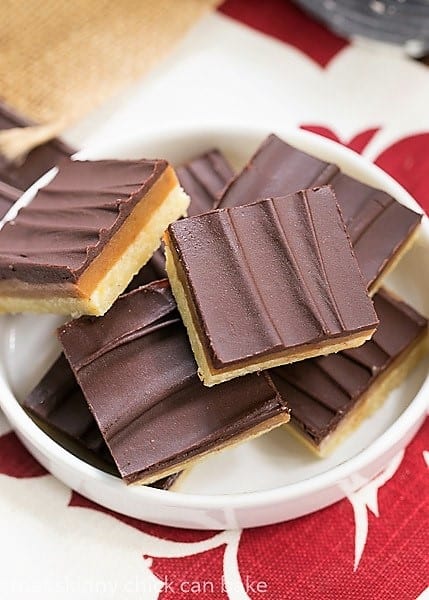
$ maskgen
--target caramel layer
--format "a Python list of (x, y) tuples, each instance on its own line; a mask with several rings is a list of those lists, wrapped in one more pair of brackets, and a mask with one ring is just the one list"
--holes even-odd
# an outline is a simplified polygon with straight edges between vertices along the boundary
[[(112, 264), (117, 262), (129, 246), (133, 244), (142, 230), (146, 227), (172, 190), (180, 185), (173, 169), (169, 166), (162, 174), (141, 200), (135, 207), (121, 227), (106, 244), (101, 252), (91, 263), (78, 280), (77, 286), (82, 297), (90, 297)], [(179, 213), (176, 218), (183, 216), (183, 208)]]

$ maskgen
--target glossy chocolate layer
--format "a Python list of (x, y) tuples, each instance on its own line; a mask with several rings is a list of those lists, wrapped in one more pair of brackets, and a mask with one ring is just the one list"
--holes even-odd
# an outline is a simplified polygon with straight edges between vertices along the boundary
[(253, 203), (264, 198), (289, 195), (298, 190), (310, 188), (327, 184), (339, 171), (338, 166), (324, 162), (289, 145), (272, 133), (264, 141), (241, 172), (229, 184), (218, 203), (216, 208), (224, 208), (240, 206)]
[(149, 478), (164, 470), (180, 466), (183, 461), (212, 450), (231, 439), (244, 433), (272, 417), (282, 415), (287, 419), (287, 406), (278, 396), (269, 379), (264, 375), (253, 375), (209, 389), (203, 386), (197, 375), (197, 369), (184, 327), (180, 319), (168, 282), (164, 280), (138, 289), (120, 297), (103, 318), (81, 318), (65, 325), (59, 331), (60, 340), (90, 407), (122, 476), (129, 483)]
[(422, 215), (414, 212), (401, 204), (386, 193), (361, 183), (342, 173), (338, 173), (330, 182), (334, 189), (339, 203), (356, 256), (366, 282), (369, 288), (380, 277), (391, 259), (401, 247), (420, 223)]
[(421, 220), (421, 216), (402, 205), (385, 193), (365, 185), (340, 172), (335, 165), (326, 163), (291, 146), (272, 134), (262, 144), (242, 171), (228, 186), (218, 204), (218, 208), (246, 205), (266, 197), (283, 196), (298, 190), (328, 183), (332, 185), (345, 220), (359, 264), (368, 288), (372, 285)]
[(219, 198), (226, 185), (233, 178), (234, 173), (231, 167), (221, 152), (216, 149), (212, 149), (198, 156), (186, 163), (178, 167), (176, 170), (181, 185), (191, 198), (191, 202), (188, 212), (188, 216), (192, 216), (204, 213), (212, 209)]
[[(26, 399), (23, 404), (24, 408), (51, 428), (65, 434), (84, 448), (111, 465), (115, 465), (114, 461), (97, 425), (80, 388), (66, 358), (61, 355)], [(180, 474), (174, 474), (151, 484), (160, 489), (169, 489)]]
[(22, 194), (22, 191), (1, 181), (0, 182), (0, 219), (3, 218), (11, 207)]
[(380, 323), (374, 336), (361, 347), (336, 354), (312, 359), (274, 369), (270, 371), (276, 386), (291, 408), (291, 420), (314, 444), (319, 445), (341, 422), (355, 406), (363, 394), (367, 393), (394, 361), (402, 354), (427, 331), (427, 320), (406, 304), (394, 298), (384, 291), (380, 291), (373, 299)]
[(101, 435), (98, 427), (88, 407), (82, 392), (79, 387), (72, 370), (63, 354), (61, 355), (25, 400), (22, 405), (33, 414), (47, 424), (64, 433), (79, 443), (84, 447), (110, 463), (113, 463), (110, 453)]
[[(191, 199), (190, 205), (187, 212), (189, 216), (200, 214), (211, 210), (219, 199), (221, 193), (234, 174), (233, 170), (222, 153), (215, 148), (197, 156), (186, 163), (176, 168), (176, 173), (183, 188)], [(139, 272), (133, 279), (126, 291), (129, 291), (158, 279), (166, 278), (165, 261), (164, 251), (162, 247), (154, 253), (152, 258)]]
[(330, 186), (295, 193), (284, 198), (269, 199), (243, 207), (220, 210), (172, 223), (168, 230), (179, 273), (194, 311), (199, 335), (212, 365), (219, 369), (252, 359), (341, 336), (347, 336), (376, 326), (377, 320), (372, 304), (367, 296), (361, 274), (351, 248), (340, 212)]
[[(55, 165), (63, 158), (73, 154), (75, 150), (58, 139), (53, 140), (40, 146), (30, 152), (22, 164), (17, 165), (12, 164), (0, 155), (0, 180), (1, 180), (21, 190), (25, 190), (42, 175)], [(34, 124), (2, 102), (0, 102), (0, 130), (29, 126)]]
[(40, 190), (29, 205), (21, 209), (15, 219), (7, 223), (0, 231), (0, 279), (16, 278), (30, 283), (75, 282), (123, 223), (137, 204), (146, 194), (166, 169), (168, 162), (160, 160), (120, 161), (114, 160), (92, 161), (72, 161), (64, 158), (59, 167), (59, 172), (50, 184)]

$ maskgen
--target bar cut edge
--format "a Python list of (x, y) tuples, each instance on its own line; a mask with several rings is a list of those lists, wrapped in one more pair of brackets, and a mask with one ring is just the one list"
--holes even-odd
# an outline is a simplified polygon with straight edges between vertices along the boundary
[[(152, 483), (179, 471), (185, 470), (185, 472), (201, 460), (210, 455), (235, 446), (241, 443), (255, 438), (289, 422), (290, 417), (289, 412), (284, 402), (284, 409), (280, 414), (270, 418), (258, 424), (254, 427), (244, 432), (242, 432), (232, 437), (213, 448), (209, 449), (190, 457), (185, 460), (173, 463), (173, 465), (162, 468), (154, 473), (151, 473), (146, 476), (143, 475), (134, 481), (124, 478), (124, 481), (129, 485), (144, 485)], [(279, 398), (279, 405), (283, 404)]]

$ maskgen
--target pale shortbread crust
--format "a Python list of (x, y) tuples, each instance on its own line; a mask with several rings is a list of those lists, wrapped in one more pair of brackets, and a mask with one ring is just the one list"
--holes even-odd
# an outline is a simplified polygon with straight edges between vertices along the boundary
[(306, 351), (294, 352), (288, 351), (280, 353), (270, 359), (260, 358), (258, 362), (248, 363), (241, 367), (235, 367), (223, 369), (214, 369), (209, 362), (195, 324), (192, 313), (189, 307), (184, 287), (179, 278), (171, 250), (168, 245), (169, 239), (167, 233), (164, 237), (166, 260), (166, 269), (175, 298), (183, 321), (186, 326), (192, 349), (198, 365), (198, 374), (204, 385), (208, 387), (254, 372), (260, 371), (317, 356), (335, 353), (350, 348), (358, 347), (373, 336), (376, 328), (342, 338), (335, 343), (331, 339), (319, 344), (315, 344)]
[[(66, 297), (62, 294), (56, 296), (53, 290), (54, 286), (50, 285), (45, 297), (40, 297), (40, 285), (34, 297), (30, 296), (31, 285), (24, 297), (9, 296), (5, 295), (0, 296), (0, 312), (16, 313), (29, 312), (65, 314), (75, 317), (85, 314), (101, 316), (108, 310), (120, 293), (122, 293), (133, 277), (150, 258), (158, 247), (163, 233), (170, 223), (185, 215), (190, 201), (189, 197), (177, 183), (168, 193), (146, 222), (140, 232), (98, 281), (87, 297), (77, 297), (75, 292), (74, 296)], [(79, 283), (85, 275), (86, 271), (74, 286), (79, 294)], [(120, 236), (121, 228), (115, 235)]]
[(215, 448), (207, 450), (193, 457), (186, 459), (171, 466), (157, 471), (156, 473), (152, 473), (146, 477), (143, 474), (139, 480), (127, 485), (147, 485), (184, 469), (188, 469), (195, 464), (209, 455), (216, 453), (227, 448), (233, 447), (243, 442), (257, 437), (275, 428), (287, 424), (290, 418), (288, 411), (285, 411), (280, 414), (267, 420), (251, 429), (232, 438), (220, 444)]
[(331, 454), (363, 421), (379, 409), (386, 399), (389, 393), (401, 383), (414, 368), (422, 357), (428, 352), (429, 342), (428, 332), (421, 338), (394, 360), (384, 373), (380, 375), (362, 396), (350, 412), (339, 422), (337, 426), (318, 446), (296, 425), (292, 422), (285, 426), (285, 430), (292, 434), (302, 443), (320, 458), (324, 458)]

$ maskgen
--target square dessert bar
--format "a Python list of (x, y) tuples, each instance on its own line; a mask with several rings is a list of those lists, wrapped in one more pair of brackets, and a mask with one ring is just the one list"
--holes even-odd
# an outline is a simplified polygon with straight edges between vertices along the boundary
[[(98, 463), (104, 468), (111, 470), (118, 474), (115, 464), (108, 448), (103, 438), (70, 366), (64, 355), (62, 353), (44, 376), (23, 402), (23, 406), (40, 426), (52, 437), (58, 441), (58, 432), (74, 442), (73, 453), (85, 460)], [(182, 473), (176, 473), (155, 482), (151, 485), (160, 489), (171, 489), (178, 481)]]
[(329, 183), (333, 187), (347, 227), (356, 256), (370, 294), (374, 293), (381, 284), (381, 280), (394, 266), (415, 240), (422, 215), (407, 208), (386, 193), (366, 185), (339, 171), (337, 166), (323, 161), (291, 146), (272, 133), (261, 145), (249, 162), (225, 190), (216, 208), (225, 208), (249, 204), (267, 197), (284, 196), (295, 191)]
[(63, 159), (52, 182), (39, 190), (28, 206), (21, 208), (14, 220), (6, 223), (0, 231), (0, 312), (46, 312), (77, 315), (82, 314), (103, 315), (136, 273), (149, 259), (159, 245), (162, 234), (169, 223), (186, 214), (189, 198), (183, 191), (171, 166), (164, 160), (124, 161), (120, 160), (78, 161)]
[[(221, 193), (234, 174), (233, 170), (224, 155), (217, 149), (211, 149), (193, 158), (175, 169), (177, 176), (182, 187), (191, 199), (187, 212), (190, 217), (211, 210), (219, 199)], [(164, 248), (160, 247), (149, 261), (132, 280), (127, 290), (129, 291), (158, 279), (166, 278)]]
[(105, 316), (100, 318), (82, 317), (63, 326), (59, 331), (60, 342), (121, 475), (127, 483), (149, 483), (189, 466), (197, 459), (218, 450), (263, 433), (290, 420), (287, 405), (279, 396), (267, 374), (253, 375), (208, 390), (197, 377), (197, 367), (167, 279), (142, 287), (120, 297)]
[(404, 379), (428, 348), (428, 321), (404, 302), (383, 290), (374, 296), (375, 307), (380, 323), (373, 338), (358, 348), (273, 369), (270, 373), (279, 392), (286, 398), (291, 409), (291, 421), (286, 429), (296, 434), (300, 440), (322, 457), (330, 453), (368, 416), (381, 406), (389, 392)]
[(171, 225), (164, 236), (166, 251), (168, 276), (189, 336), (203, 382), (209, 386), (252, 372), (360, 345), (372, 336), (378, 322), (346, 233), (344, 224), (331, 187), (325, 186), (295, 193), (284, 198), (269, 199), (247, 206), (213, 211), (204, 215), (184, 219)]

